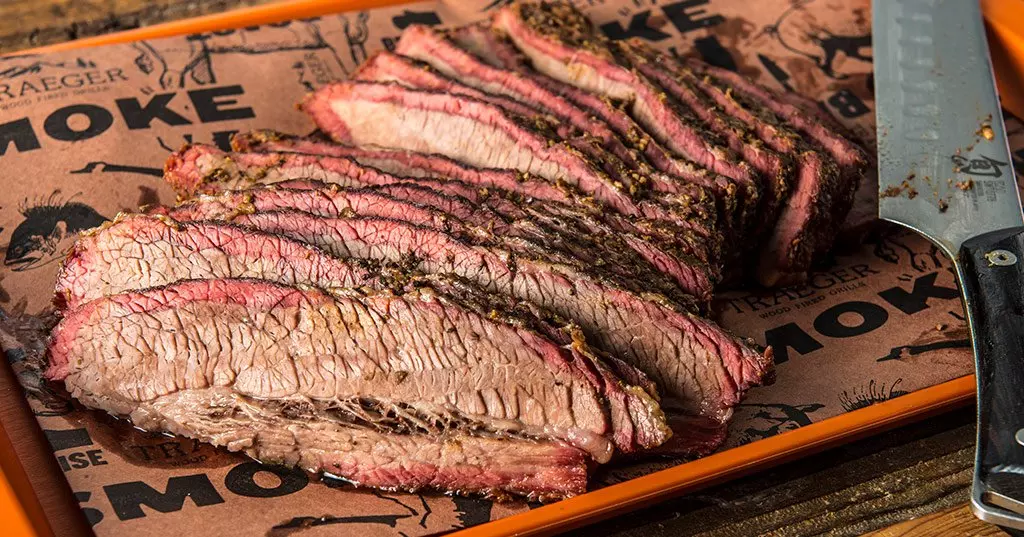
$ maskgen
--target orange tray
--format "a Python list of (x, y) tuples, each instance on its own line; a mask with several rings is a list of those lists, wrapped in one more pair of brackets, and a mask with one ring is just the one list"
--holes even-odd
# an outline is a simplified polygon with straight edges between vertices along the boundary
[[(899, 397), (697, 460), (519, 514), (463, 530), (459, 536), (549, 534), (574, 528), (738, 477), (967, 404), (974, 398), (975, 376), (966, 376)], [(26, 52), (41, 53), (270, 23), (280, 21), (406, 3), (410, 0), (291, 0), (268, 5), (173, 22), (34, 49)], [(1024, 118), (1024, 4), (1002, 0), (982, 0), (1003, 106), (1017, 115)], [(25, 471), (9, 450), (2, 449), (7, 435), (0, 423), (0, 514), (5, 535), (45, 536), (54, 534), (46, 520), (36, 515), (40, 501), (28, 483), (16, 477)]]

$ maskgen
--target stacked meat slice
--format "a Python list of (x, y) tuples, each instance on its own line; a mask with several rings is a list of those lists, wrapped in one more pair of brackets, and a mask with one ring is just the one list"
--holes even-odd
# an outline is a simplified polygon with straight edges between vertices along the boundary
[(609, 42), (568, 4), (521, 3), (501, 9), (489, 22), (443, 32), (416, 25), (407, 28), (393, 52), (378, 52), (349, 79), (308, 94), (301, 106), (321, 131), (312, 138), (259, 130), (234, 136), (232, 153), (201, 145), (186, 146), (168, 159), (164, 175), (182, 199), (175, 207), (150, 207), (91, 231), (79, 240), (60, 271), (56, 302), (64, 318), (53, 333), (50, 374), (89, 406), (129, 416), (141, 427), (183, 434), (269, 460), (332, 473), (368, 486), (556, 498), (582, 493), (592, 464), (649, 452), (699, 457), (721, 445), (732, 410), (747, 390), (771, 377), (771, 350), (760, 351), (704, 318), (715, 287), (742, 274), (768, 286), (799, 281), (834, 239), (867, 163), (861, 151), (801, 106), (729, 71), (667, 56), (638, 42)]

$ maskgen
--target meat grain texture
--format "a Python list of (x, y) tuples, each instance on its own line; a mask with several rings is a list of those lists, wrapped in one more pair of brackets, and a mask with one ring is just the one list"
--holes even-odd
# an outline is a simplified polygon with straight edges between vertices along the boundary
[(347, 80), (322, 86), (300, 104), (320, 131), (310, 138), (264, 130), (237, 134), (230, 153), (204, 145), (189, 145), (168, 158), (164, 177), (181, 197), (177, 205), (149, 207), (84, 233), (61, 266), (54, 302), (62, 319), (50, 338), (48, 375), (86, 405), (130, 418), (138, 427), (189, 436), (267, 461), (334, 473), (362, 486), (552, 500), (584, 493), (594, 465), (649, 453), (691, 457), (709, 454), (723, 442), (733, 409), (750, 389), (773, 379), (772, 351), (724, 330), (705, 315), (715, 288), (742, 280), (768, 286), (798, 283), (831, 246), (871, 161), (858, 145), (786, 96), (724, 69), (668, 56), (637, 42), (610, 42), (568, 3), (520, 2), (501, 8), (486, 22), (446, 31), (411, 25), (391, 52), (376, 53)]

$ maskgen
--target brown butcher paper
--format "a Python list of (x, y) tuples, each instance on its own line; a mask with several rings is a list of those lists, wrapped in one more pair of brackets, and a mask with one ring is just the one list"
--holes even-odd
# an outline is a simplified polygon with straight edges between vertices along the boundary
[[(301, 471), (268, 466), (191, 440), (138, 431), (116, 419), (84, 409), (38, 377), (41, 343), (33, 333), (33, 318), (49, 308), (56, 271), (76, 234), (118, 214), (151, 203), (174, 203), (174, 194), (161, 178), (163, 160), (187, 141), (226, 145), (232, 133), (260, 127), (305, 134), (314, 127), (294, 106), (306, 92), (347, 75), (374, 50), (393, 47), (403, 28), (413, 23), (452, 26), (479, 20), (507, 2), (500, 0), (443, 0), (299, 20), (270, 25), (49, 54), (0, 58), (0, 167), (4, 179), (0, 205), (0, 306), (5, 314), (0, 342), (21, 380), (60, 465), (95, 532), (102, 537), (167, 533), (186, 535), (423, 535), (463, 528), (527, 510), (534, 506), (428, 493), (408, 494), (356, 489), (340, 481), (312, 477)], [(753, 389), (737, 409), (727, 447), (757, 440), (972, 373), (969, 343), (950, 262), (925, 240), (893, 229), (866, 229), (855, 221), (844, 245), (801, 286), (775, 290), (741, 290), (721, 294), (714, 307), (723, 326), (775, 348), (778, 380), (771, 386)], [(612, 38), (639, 37), (672, 54), (693, 56), (749, 74), (769, 86), (802, 92), (871, 147), (873, 143), (869, 1), (582, 0), (575, 2)], [(603, 467), (591, 484), (595, 488), (683, 462), (663, 459)], [(1024, 155), (1024, 126), (1011, 117), (1012, 148)], [(995, 163), (985, 173), (1009, 173), (1007, 163)], [(867, 237), (867, 243), (850, 245), (850, 237)]]

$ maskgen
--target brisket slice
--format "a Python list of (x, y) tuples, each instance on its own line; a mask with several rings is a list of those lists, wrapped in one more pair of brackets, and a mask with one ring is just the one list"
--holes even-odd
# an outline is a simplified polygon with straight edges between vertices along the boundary
[(439, 153), (475, 166), (513, 169), (536, 175), (554, 184), (566, 181), (622, 214), (671, 221), (681, 220), (674, 207), (689, 203), (689, 197), (661, 195), (655, 200), (643, 199), (643, 185), (636, 183), (629, 185), (612, 180), (599, 165), (574, 148), (532, 125), (498, 107), (472, 98), (411, 89), (393, 84), (350, 82), (342, 82), (328, 85), (307, 96), (302, 106), (322, 131), (331, 135), (336, 141), (352, 145), (371, 145), (431, 153)]
[(166, 211), (167, 216), (180, 221), (215, 219), (231, 220), (236, 214), (285, 209), (292, 209), (329, 217), (366, 216), (396, 219), (445, 232), (475, 244), (504, 246), (515, 253), (542, 256), (550, 262), (568, 265), (581, 272), (605, 275), (626, 287), (634, 287), (634, 282), (643, 282), (643, 290), (658, 292), (680, 304), (692, 304), (694, 297), (703, 305), (710, 301), (713, 285), (703, 264), (693, 260), (691, 264), (654, 265), (629, 253), (631, 248), (618, 237), (609, 236), (598, 242), (597, 237), (560, 228), (556, 232), (529, 219), (510, 221), (485, 206), (473, 205), (467, 199), (446, 195), (420, 185), (397, 183), (370, 188), (329, 188), (296, 190), (269, 187), (227, 192), (221, 195), (200, 197)]
[(760, 382), (771, 368), (771, 353), (762, 355), (710, 322), (676, 308), (668, 301), (648, 294), (640, 295), (591, 278), (495, 248), (476, 247), (440, 232), (394, 221), (368, 218), (330, 219), (292, 211), (240, 215), (233, 221), (264, 231), (281, 234), (316, 245), (336, 256), (393, 263), (408, 262), (425, 273), (456, 274), (491, 292), (528, 301), (578, 324), (593, 346), (625, 360), (652, 377), (666, 392), (679, 398), (689, 413), (724, 421), (747, 388)]
[(487, 294), (445, 276), (417, 277), (404, 273), (401, 267), (369, 267), (340, 260), (306, 244), (275, 235), (215, 222), (177, 223), (158, 217), (134, 215), (125, 217), (79, 242), (65, 263), (58, 280), (57, 295), (72, 308), (99, 298), (134, 290), (167, 285), (181, 280), (241, 278), (255, 278), (288, 285), (321, 287), (326, 289), (365, 288), (382, 290), (392, 287), (408, 289), (425, 282), (459, 306), (495, 320), (507, 319), (509, 323), (528, 328), (570, 350), (576, 364), (609, 402), (614, 440), (620, 451), (628, 452), (662, 443), (665, 438), (665, 427), (659, 410), (651, 398), (658, 397), (643, 374), (618, 362), (608, 367), (591, 351), (582, 338), (574, 339), (577, 329), (543, 311), (513, 300)]
[(494, 105), (533, 124), (536, 129), (550, 134), (588, 157), (604, 171), (614, 183), (627, 185), (631, 192), (652, 180), (650, 170), (642, 170), (636, 160), (625, 161), (605, 150), (601, 141), (550, 115), (524, 101), (517, 101), (503, 95), (493, 95), (451, 79), (435, 71), (429, 64), (382, 50), (365, 62), (353, 75), (352, 81), (396, 83), (407, 88), (468, 97)]
[(642, 173), (649, 173), (641, 158), (628, 149), (614, 132), (602, 121), (586, 113), (564, 98), (550, 91), (542, 85), (516, 72), (491, 66), (456, 45), (443, 34), (424, 25), (412, 25), (405, 28), (394, 52), (426, 63), (448, 78), (491, 95), (500, 95), (515, 102), (527, 103), (592, 137), (605, 149), (626, 165)]
[(580, 132), (571, 126), (560, 128), (556, 122), (543, 116), (543, 112), (531, 103), (518, 101), (501, 95), (491, 95), (475, 88), (458, 82), (437, 71), (428, 63), (383, 50), (377, 52), (359, 66), (349, 79), (367, 82), (394, 82), (409, 88), (442, 92), (474, 98), (499, 106), (508, 111), (534, 121), (545, 121), (549, 123), (544, 129), (554, 131), (563, 139), (572, 138)]
[[(840, 168), (840, 180), (831, 203), (829, 226), (822, 231), (822, 235), (817, 242), (814, 254), (821, 255), (827, 251), (850, 209), (859, 185), (865, 181), (876, 185), (870, 158), (859, 146), (832, 130), (815, 117), (807, 114), (803, 109), (782, 98), (773, 91), (739, 74), (695, 60), (686, 60), (686, 65), (696, 73), (729, 88), (733, 98), (746, 107), (753, 110), (760, 109), (775, 115), (798, 132), (809, 142), (832, 157)], [(875, 192), (878, 188), (872, 187), (870, 191)]]
[[(631, 227), (608, 226), (605, 221), (590, 214), (582, 213), (567, 205), (543, 203), (539, 204), (524, 203), (516, 197), (506, 198), (498, 189), (476, 190), (461, 182), (419, 179), (413, 182), (405, 181), (373, 187), (385, 193), (397, 193), (409, 187), (429, 188), (449, 198), (461, 199), (472, 206), (491, 210), (515, 228), (516, 232), (532, 240), (550, 241), (553, 234), (563, 250), (577, 252), (581, 246), (592, 250), (594, 242), (600, 252), (615, 251), (608, 259), (592, 261), (601, 266), (622, 262), (626, 265), (635, 265), (636, 261), (618, 260), (622, 257), (639, 256), (662, 273), (670, 276), (683, 289), (704, 289), (704, 280), (712, 284), (720, 279), (719, 251), (711, 252), (702, 237), (690, 235), (687, 230), (675, 230), (676, 236), (652, 241), (651, 232), (639, 232)], [(344, 187), (339, 183), (327, 184), (306, 180), (290, 180), (271, 185), (280, 188), (307, 190), (340, 189)], [(671, 230), (654, 229), (655, 234)], [(592, 259), (592, 254), (588, 254), (586, 259)], [(494, 227), (487, 227), (497, 234)]]
[(128, 291), (166, 285), (180, 280), (228, 278), (253, 278), (269, 280), (288, 285), (313, 285), (325, 288), (368, 286), (375, 276), (367, 268), (341, 262), (315, 247), (280, 236), (257, 232), (221, 222), (180, 223), (163, 216), (120, 215), (114, 221), (78, 239), (69, 252), (58, 274), (55, 290), (55, 303), (61, 311), (73, 310), (92, 300)]
[[(209, 146), (196, 145), (187, 147), (170, 158), (166, 167), (166, 179), (180, 192), (204, 192), (238, 188), (256, 183), (263, 184), (299, 178), (309, 178), (345, 186), (363, 186), (413, 183), (430, 187), (445, 193), (466, 196), (476, 203), (483, 195), (479, 191), (457, 181), (437, 181), (396, 177), (371, 167), (363, 166), (345, 157), (331, 157), (300, 154), (225, 153)], [(546, 228), (559, 232), (565, 229), (574, 229), (582, 236), (591, 235), (606, 242), (623, 241), (643, 258), (673, 278), (691, 282), (684, 272), (690, 256), (707, 259), (717, 243), (717, 236), (708, 240), (685, 229), (666, 229), (609, 215), (599, 221), (587, 216), (588, 212), (574, 211), (572, 206), (521, 202), (501, 198), (495, 190), (487, 198), (486, 204), (513, 220), (544, 223)], [(702, 265), (710, 270), (708, 277), (717, 277), (717, 266)], [(602, 222), (617, 224), (609, 229)], [(218, 183), (208, 183), (209, 178), (218, 179)], [(664, 240), (652, 240), (664, 235)], [(516, 210), (520, 205), (526, 210)]]
[[(623, 385), (588, 354), (581, 337), (568, 347), (535, 330), (523, 311), (477, 311), (475, 305), (424, 286), (403, 293), (339, 291), (330, 294), (311, 288), (293, 288), (262, 280), (215, 279), (189, 281), (97, 299), (67, 313), (54, 332), (50, 345), (51, 363), (47, 378), (65, 380), (69, 391), (101, 393), (130, 402), (146, 401), (182, 390), (222, 388), (249, 399), (287, 404), (317, 402), (341, 421), (389, 433), (416, 434), (476, 433), (506, 437), (563, 440), (589, 453), (597, 462), (607, 462), (613, 450), (608, 411), (602, 391), (623, 393)], [(663, 415), (645, 390), (633, 387), (627, 395), (647, 399), (651, 423), (667, 438)], [(617, 418), (629, 421), (631, 408)], [(617, 384), (604, 390), (606, 379)]]
[[(614, 212), (607, 212), (575, 188), (563, 183), (555, 185), (515, 170), (471, 167), (440, 155), (340, 145), (320, 140), (299, 137), (268, 131), (254, 131), (234, 135), (232, 145), (236, 151), (251, 152), (292, 152), (354, 159), (361, 164), (404, 178), (431, 178), (441, 180), (452, 179), (469, 185), (477, 194), (466, 194), (462, 185), (451, 187), (434, 186), (451, 193), (455, 192), (471, 199), (493, 197), (488, 194), (496, 190), (502, 199), (515, 198), (518, 204), (528, 204), (534, 207), (560, 208), (569, 205), (600, 220), (619, 232), (652, 237), (658, 241), (672, 243), (673, 239), (695, 233), (707, 239), (707, 248), (716, 253), (720, 248), (721, 235), (714, 230), (716, 215), (713, 201), (706, 190), (692, 185), (688, 186), (684, 195), (688, 196), (688, 213), (679, 212), (687, 218), (680, 226), (668, 225), (652, 220), (624, 217)], [(556, 202), (560, 205), (536, 204), (533, 200)]]
[(709, 77), (698, 76), (690, 69), (664, 54), (653, 51), (641, 43), (633, 42), (635, 50), (642, 51), (648, 60), (659, 65), (662, 72), (669, 73), (680, 85), (684, 84), (712, 100), (720, 110), (736, 121), (751, 127), (750, 134), (778, 153), (792, 156), (796, 163), (797, 174), (792, 193), (783, 205), (765, 245), (762, 249), (755, 274), (759, 283), (767, 287), (801, 280), (812, 264), (815, 252), (821, 251), (819, 242), (831, 243), (833, 237), (828, 235), (835, 217), (832, 212), (835, 200), (842, 186), (839, 168), (829, 155), (804, 142), (800, 135), (770, 111), (762, 107), (745, 105), (734, 96), (731, 87), (716, 82)]
[(792, 193), (777, 221), (767, 244), (761, 253), (756, 276), (759, 283), (765, 286), (787, 285), (803, 280), (815, 259), (815, 254), (832, 243), (835, 202), (843, 186), (841, 172), (835, 161), (827, 153), (804, 141), (800, 134), (782, 121), (771, 111), (755, 105), (746, 105), (734, 95), (731, 87), (717, 82), (710, 77), (699, 77), (683, 65), (680, 72), (720, 105), (726, 113), (754, 127), (755, 134), (767, 144), (778, 151), (795, 157), (797, 165), (797, 179)]
[(231, 142), (234, 150), (241, 152), (291, 152), (305, 154), (347, 158), (390, 174), (410, 178), (421, 178), (454, 179), (482, 188), (498, 188), (518, 192), (525, 198), (583, 205), (591, 205), (593, 199), (566, 183), (554, 184), (515, 170), (471, 167), (441, 155), (380, 148), (346, 146), (319, 139), (302, 137), (265, 130), (258, 130), (234, 135)]
[[(603, 121), (630, 147), (641, 153), (655, 169), (671, 176), (676, 176), (692, 184), (717, 184), (729, 179), (715, 178), (715, 174), (690, 162), (673, 156), (626, 112), (605, 96), (597, 95), (539, 73), (530, 66), (530, 62), (511, 42), (488, 25), (478, 23), (449, 30), (449, 36), (460, 46), (494, 66), (512, 70), (568, 100), (587, 113)], [(724, 210), (731, 213), (737, 210), (734, 195), (724, 199), (730, 204)], [(652, 187), (656, 190), (674, 191), (656, 183)]]
[(760, 193), (755, 171), (747, 164), (737, 159), (733, 152), (719, 142), (718, 136), (706, 130), (673, 99), (644, 76), (625, 67), (605, 38), (596, 32), (584, 15), (567, 4), (524, 3), (503, 8), (496, 13), (492, 22), (495, 28), (505, 33), (520, 51), (528, 57), (536, 70), (552, 78), (613, 100), (626, 103), (632, 116), (657, 140), (676, 154), (735, 181), (730, 186), (739, 198), (740, 214), (733, 234), (738, 235), (754, 224)]
[[(77, 396), (86, 405), (129, 417), (135, 426), (152, 431), (164, 431), (240, 451), (262, 462), (299, 467), (312, 472), (327, 472), (360, 486), (410, 492), (431, 489), (449, 493), (479, 495), (500, 500), (511, 494), (539, 501), (550, 501), (585, 493), (587, 484), (588, 456), (582, 451), (559, 441), (474, 436), (462, 433), (428, 434), (390, 434), (343, 422), (321, 405), (275, 405), (270, 401), (258, 401), (238, 396), (223, 388), (182, 390), (144, 402), (126, 402), (97, 393), (81, 393)], [(296, 417), (293, 408), (312, 407)]]
[(720, 136), (731, 150), (738, 154), (758, 172), (761, 183), (761, 205), (757, 221), (767, 224), (761, 230), (754, 230), (756, 235), (761, 236), (772, 229), (768, 226), (778, 220), (779, 212), (790, 192), (794, 174), (794, 164), (791, 158), (779, 152), (759, 139), (753, 132), (754, 124), (744, 122), (725, 113), (720, 106), (694, 86), (692, 74), (671, 57), (646, 45), (637, 39), (613, 43), (621, 58), (626, 59), (631, 67), (656, 83), (671, 97), (683, 105), (709, 129)]

